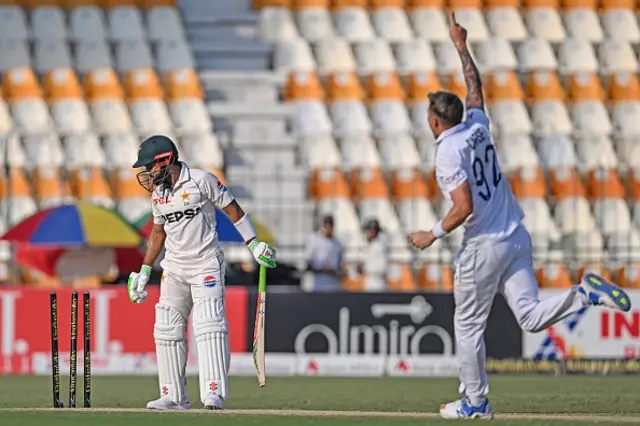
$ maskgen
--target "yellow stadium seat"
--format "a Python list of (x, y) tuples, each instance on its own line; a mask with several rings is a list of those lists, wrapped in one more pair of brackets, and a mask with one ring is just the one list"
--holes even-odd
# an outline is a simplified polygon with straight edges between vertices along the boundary
[(429, 99), (428, 98), (428, 94), (440, 90), (442, 85), (435, 72), (417, 72), (408, 76), (407, 84), (408, 100), (412, 103)]
[(628, 288), (640, 289), (640, 264), (636, 263), (632, 264), (624, 265), (618, 269), (617, 274), (616, 273), (617, 278), (616, 282), (623, 287)]
[(165, 91), (167, 100), (172, 101), (184, 99), (204, 99), (204, 94), (198, 76), (194, 69), (188, 68), (169, 71), (165, 76)]
[(72, 9), (77, 7), (88, 6), (98, 6), (102, 7), (102, 0), (62, 0), (61, 2), (62, 6), (63, 6), (68, 9)]
[(614, 169), (594, 169), (587, 174), (587, 191), (588, 195), (592, 200), (596, 200), (604, 198), (625, 198), (625, 190), (619, 177)]
[(411, 268), (406, 264), (393, 264), (389, 266), (388, 276), (388, 290), (393, 291), (415, 291), (416, 287), (416, 283)]
[(448, 3), (448, 7), (451, 9), (466, 8), (481, 9), (482, 7), (482, 0), (449, 0)]
[(58, 169), (54, 168), (40, 168), (35, 171), (33, 178), (35, 199), (41, 200), (49, 198), (60, 198), (69, 196), (71, 193), (68, 181), (65, 180)]
[(487, 101), (492, 103), (492, 102), (516, 100), (525, 101), (525, 96), (518, 77), (514, 71), (500, 71), (489, 75), (486, 83)]
[(321, 8), (328, 9), (330, 6), (330, 0), (292, 0), (291, 8), (295, 11), (298, 11), (311, 8)]
[[(604, 9), (634, 9), (634, 0), (600, 0), (600, 7)], [(640, 2), (636, 2), (636, 6), (640, 8)]]
[(516, 171), (511, 178), (510, 183), (515, 196), (518, 198), (544, 198), (547, 194), (547, 190), (543, 172), (540, 168), (523, 168)]
[(147, 99), (162, 100), (164, 97), (164, 93), (158, 76), (153, 69), (138, 69), (127, 72), (125, 75), (124, 85), (126, 96), (128, 101), (133, 101)]
[(83, 168), (78, 170), (74, 170), (71, 174), (70, 182), (73, 195), (81, 199), (92, 197), (111, 197), (112, 193), (111, 189), (101, 169), (97, 168)]
[(598, 77), (595, 73), (580, 73), (578, 74), (570, 75), (567, 85), (567, 99), (574, 102), (580, 101), (595, 100), (604, 100), (604, 93)]
[(367, 80), (367, 91), (369, 99), (372, 102), (383, 100), (398, 100), (403, 101), (405, 97), (405, 93), (398, 76), (395, 72), (377, 72), (370, 75)]
[(581, 265), (577, 272), (577, 282), (581, 281), (584, 274), (588, 272), (594, 273), (600, 276), (606, 280), (611, 281), (612, 277), (610, 272), (608, 268), (602, 263), (598, 262), (588, 262), (582, 265)]
[(446, 80), (445, 87), (446, 90), (451, 92), (457, 95), (461, 99), (465, 99), (467, 92), (466, 84), (462, 75), (454, 74), (448, 76)]
[(524, 7), (529, 9), (540, 8), (550, 7), (551, 8), (559, 8), (559, 0), (523, 0), (523, 5)]
[(640, 173), (635, 170), (630, 170), (624, 174), (624, 187), (630, 198), (635, 202), (640, 201)]
[(526, 95), (529, 100), (535, 102), (545, 100), (555, 100), (564, 101), (564, 93), (559, 79), (556, 73), (551, 71), (543, 71), (530, 74), (527, 81)]
[(573, 281), (570, 272), (566, 265), (558, 263), (553, 263), (537, 268), (536, 273), (537, 280), (540, 287), (549, 288), (567, 288), (573, 285)]
[(329, 198), (350, 198), (351, 193), (344, 174), (339, 170), (327, 169), (322, 170), (313, 170), (310, 177), (309, 192), (310, 197), (319, 200)]
[(2, 78), (2, 86), (5, 99), (10, 103), (16, 102), (25, 99), (42, 98), (42, 93), (36, 76), (32, 69), (28, 68), (17, 68), (6, 71)]
[(45, 98), (48, 102), (53, 102), (64, 99), (83, 99), (83, 91), (79, 81), (74, 71), (69, 68), (63, 68), (61, 69), (55, 69), (46, 73), (43, 79), (43, 86)]
[(278, 7), (291, 8), (291, 0), (253, 0), (252, 5), (253, 9), (257, 9), (257, 10), (261, 9), (265, 7)]
[(632, 73), (625, 74), (619, 74), (608, 77), (607, 88), (607, 96), (612, 102), (632, 100), (636, 101), (640, 100), (640, 85), (638, 80), (638, 76)]
[(141, 187), (137, 179), (136, 170), (127, 168), (125, 169), (115, 170), (111, 172), (110, 179), (113, 189), (114, 198), (121, 200), (126, 198), (149, 197), (150, 195), (148, 191)]
[(484, 4), (487, 9), (502, 7), (507, 8), (519, 8), (520, 6), (520, 1), (518, 0), (485, 0)]
[(175, 0), (137, 0), (137, 4), (139, 8), (145, 9), (149, 9), (153, 7), (162, 6), (175, 6)]
[(403, 170), (392, 171), (390, 180), (392, 196), (397, 200), (416, 198), (429, 197), (429, 190), (425, 181), (420, 172), (416, 170), (408, 170)]
[(64, 1), (62, 0), (23, 0), (22, 2), (22, 6), (27, 7), (25, 8), (32, 9), (37, 7), (48, 6), (63, 6)]
[(549, 174), (551, 196), (557, 199), (572, 197), (583, 197), (586, 195), (586, 191), (582, 181), (576, 170), (570, 167), (559, 167), (551, 170)]
[(453, 291), (454, 274), (452, 270), (448, 265), (444, 265), (433, 263), (422, 264), (418, 269), (418, 285), (422, 290), (429, 291), (436, 291), (449, 292)]
[(284, 90), (284, 97), (286, 101), (303, 100), (319, 100), (323, 101), (325, 98), (325, 93), (319, 78), (315, 72), (309, 71), (294, 71), (289, 74)]
[(590, 9), (596, 9), (597, 4), (597, 0), (561, 0), (561, 7), (564, 9), (577, 9), (581, 8)]
[(101, 0), (100, 2), (102, 7), (107, 9), (115, 7), (128, 6), (136, 6), (137, 8), (136, 0)]
[(436, 202), (438, 198), (439, 194), (439, 190), (436, 177), (435, 169), (426, 173), (425, 180), (427, 184), (428, 192), (428, 197), (431, 202)]
[(407, 9), (412, 10), (424, 8), (433, 8), (440, 9), (444, 8), (445, 3), (444, 0), (407, 0)]
[(0, 6), (7, 6), (9, 5), (22, 6), (23, 4), (22, 0), (0, 0)]
[(91, 102), (108, 99), (124, 99), (124, 92), (117, 75), (113, 69), (107, 68), (102, 69), (96, 69), (89, 72), (86, 74), (84, 81), (85, 94), (88, 101)]
[(354, 7), (367, 8), (367, 0), (331, 0), (331, 6), (333, 11), (337, 11), (343, 8), (350, 7)]
[(13, 197), (28, 197), (32, 195), (32, 192), (27, 178), (24, 171), (20, 168), (15, 167), (10, 170), (10, 177), (8, 180), (4, 172), (0, 175), (0, 198), (4, 199), (10, 196)]
[(387, 199), (390, 195), (383, 173), (380, 169), (372, 168), (355, 170), (351, 173), (350, 182), (351, 191), (355, 198), (377, 198), (382, 197)]
[(394, 8), (403, 9), (405, 5), (405, 0), (369, 0), (369, 8), (372, 10), (383, 8)]
[(326, 83), (327, 95), (327, 102), (333, 102), (343, 100), (358, 100), (363, 101), (365, 97), (363, 89), (355, 72), (336, 72), (329, 75)]
[(358, 273), (355, 264), (345, 264), (344, 269), (344, 273), (341, 285), (344, 290), (351, 291), (363, 291), (364, 289), (365, 279), (364, 275)]

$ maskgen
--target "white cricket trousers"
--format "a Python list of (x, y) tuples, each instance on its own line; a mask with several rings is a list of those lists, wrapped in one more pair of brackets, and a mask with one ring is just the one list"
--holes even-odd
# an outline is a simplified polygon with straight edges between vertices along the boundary
[(538, 299), (538, 285), (533, 271), (531, 238), (525, 228), (521, 225), (506, 239), (494, 242), (486, 241), (476, 245), (470, 244), (461, 249), (455, 271), (454, 292), (455, 306), (454, 325), (460, 369), (461, 391), (468, 395), (474, 405), (480, 403), (489, 390), (486, 372), (486, 351), (484, 339), (484, 333), (491, 307), (497, 291), (502, 293), (520, 326), (524, 331), (538, 332), (578, 311), (587, 304), (586, 297), (578, 291), (579, 286), (573, 286), (563, 293), (542, 301)]

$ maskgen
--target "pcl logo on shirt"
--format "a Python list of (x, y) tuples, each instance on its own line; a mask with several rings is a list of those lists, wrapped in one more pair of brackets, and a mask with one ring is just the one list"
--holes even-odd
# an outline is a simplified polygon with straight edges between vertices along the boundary
[(204, 286), (209, 287), (214, 287), (216, 284), (216, 280), (214, 276), (205, 276), (203, 280), (203, 282)]

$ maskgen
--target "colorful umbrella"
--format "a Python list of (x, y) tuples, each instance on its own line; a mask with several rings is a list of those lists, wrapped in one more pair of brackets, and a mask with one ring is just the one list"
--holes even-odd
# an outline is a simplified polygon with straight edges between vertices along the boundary
[(143, 257), (137, 247), (124, 247), (120, 248), (102, 247), (81, 247), (61, 248), (45, 246), (37, 246), (26, 244), (17, 244), (15, 255), (16, 263), (41, 272), (49, 276), (56, 276), (64, 280), (95, 276), (104, 276), (111, 271), (113, 265), (117, 266), (119, 273), (124, 274), (138, 270), (143, 261)]
[[(217, 228), (219, 242), (223, 243), (228, 242), (233, 242), (242, 243), (244, 242), (229, 217), (223, 212), (216, 209), (216, 230)], [(152, 215), (148, 214), (139, 219), (135, 224), (136, 227), (144, 237), (148, 237), (151, 231), (153, 224)], [(266, 242), (270, 244), (275, 244), (275, 239), (265, 226), (253, 219), (253, 222), (256, 229), (258, 239), (263, 242)]]
[(40, 211), (29, 217), (13, 227), (2, 236), (1, 240), (17, 243), (24, 243), (34, 246), (52, 246), (58, 248), (83, 246), (120, 248), (127, 247), (139, 247), (142, 243), (142, 239), (137, 231), (116, 213), (102, 207), (83, 202), (72, 204), (63, 205)]

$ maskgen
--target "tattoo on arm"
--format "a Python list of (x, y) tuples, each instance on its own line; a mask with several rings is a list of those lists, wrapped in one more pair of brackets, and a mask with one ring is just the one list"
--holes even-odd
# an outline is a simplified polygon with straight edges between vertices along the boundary
[(475, 108), (484, 110), (484, 102), (482, 90), (482, 84), (479, 72), (471, 56), (471, 54), (467, 46), (457, 49), (462, 63), (464, 77), (467, 88), (466, 107), (469, 109)]

